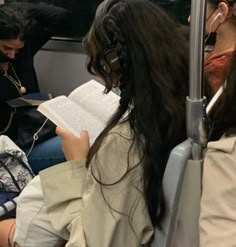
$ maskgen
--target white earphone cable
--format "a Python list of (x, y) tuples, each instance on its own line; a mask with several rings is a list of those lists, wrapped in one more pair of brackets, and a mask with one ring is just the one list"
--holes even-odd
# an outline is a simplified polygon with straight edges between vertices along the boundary
[(29, 156), (32, 151), (36, 141), (38, 140), (38, 135), (39, 133), (43, 128), (48, 120), (48, 117), (43, 123), (39, 129), (35, 132), (33, 136), (33, 140), (31, 146), (26, 155), (28, 158)]
[[(222, 13), (218, 13), (211, 22), (209, 28), (210, 29), (207, 35), (207, 36), (204, 41), (205, 43), (205, 45), (208, 40), (211, 34), (212, 30), (212, 26), (214, 22), (215, 22), (217, 18), (220, 18), (218, 17), (222, 15)], [(220, 24), (219, 25), (216, 29), (215, 31), (219, 28)]]

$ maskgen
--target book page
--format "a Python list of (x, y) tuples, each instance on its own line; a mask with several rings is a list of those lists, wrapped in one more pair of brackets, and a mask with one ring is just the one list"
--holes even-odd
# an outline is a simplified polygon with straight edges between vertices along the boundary
[(98, 136), (105, 126), (105, 124), (98, 118), (65, 96), (60, 96), (41, 104), (38, 108), (38, 110), (58, 126), (64, 128), (68, 130), (73, 134), (78, 137), (80, 137), (80, 131), (84, 129), (88, 129), (90, 140), (90, 144), (92, 144), (96, 138)]
[(105, 86), (94, 80), (92, 80), (82, 85), (73, 91), (72, 92), (68, 97), (98, 118), (103, 122), (106, 123), (113, 114), (117, 109), (119, 104), (119, 101), (120, 97), (114, 93), (110, 92), (107, 94), (104, 93)]

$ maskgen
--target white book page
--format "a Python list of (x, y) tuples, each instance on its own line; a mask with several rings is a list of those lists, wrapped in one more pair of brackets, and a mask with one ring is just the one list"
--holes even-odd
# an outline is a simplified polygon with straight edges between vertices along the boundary
[(109, 92), (109, 94), (104, 94), (104, 91), (105, 87), (101, 84), (94, 80), (92, 80), (82, 85), (73, 91), (72, 92), (68, 97), (75, 102), (80, 105), (89, 112), (101, 120), (105, 124), (117, 109), (119, 104), (119, 101), (120, 97), (114, 93), (113, 92)]
[(84, 129), (88, 129), (90, 140), (91, 145), (96, 138), (103, 129), (105, 125), (101, 120), (92, 114), (88, 112), (79, 105), (69, 99), (65, 96), (60, 96), (45, 102), (38, 107), (38, 110), (58, 126), (59, 126), (68, 130), (76, 136), (79, 137), (80, 135), (80, 131)]

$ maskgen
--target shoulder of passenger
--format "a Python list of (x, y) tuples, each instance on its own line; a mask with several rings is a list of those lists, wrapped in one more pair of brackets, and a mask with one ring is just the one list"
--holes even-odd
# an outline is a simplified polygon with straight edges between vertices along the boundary
[(222, 138), (218, 140), (213, 142), (209, 142), (207, 146), (208, 151), (221, 151), (227, 153), (231, 153), (235, 150), (236, 136), (227, 137), (223, 136)]
[(112, 129), (110, 131), (107, 136), (106, 136), (104, 140), (104, 144), (110, 143), (111, 142), (120, 141), (129, 142), (133, 140), (132, 130), (131, 129), (128, 122), (124, 122), (126, 123), (121, 123), (117, 125)]
[[(101, 147), (91, 163), (91, 168), (93, 165), (93, 172), (99, 174), (97, 175), (102, 176), (103, 181), (116, 181), (117, 177), (123, 176), (127, 171), (128, 167), (131, 168), (135, 166), (140, 163), (141, 159), (141, 155), (140, 151), (135, 143), (132, 137), (132, 133), (128, 123), (122, 123), (112, 129), (104, 139), (102, 143)], [(99, 169), (99, 173), (95, 170)]]

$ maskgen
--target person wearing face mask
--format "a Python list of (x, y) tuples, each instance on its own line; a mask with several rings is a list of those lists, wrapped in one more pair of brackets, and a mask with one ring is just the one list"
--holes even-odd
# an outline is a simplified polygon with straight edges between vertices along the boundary
[[(48, 5), (41, 5), (25, 4), (23, 9), (21, 5), (10, 4), (8, 5), (2, 5), (0, 9), (0, 111), (1, 115), (0, 120), (0, 133), (8, 136), (15, 142), (17, 133), (17, 121), (14, 117), (12, 110), (8, 105), (6, 101), (31, 93), (39, 92), (38, 84), (33, 62), (33, 57), (37, 52), (50, 38), (54, 33), (64, 29), (63, 25), (69, 16), (67, 11), (62, 8)], [(64, 156), (62, 151), (59, 137), (55, 137), (35, 145), (29, 157), (29, 161), (35, 173), (42, 169), (59, 162), (64, 161)]]
[(209, 123), (208, 142), (203, 167), (202, 192), (200, 218), (200, 247), (231, 247), (236, 245), (236, 106), (236, 54), (235, 50), (236, 36), (236, 0), (207, 0), (207, 17), (206, 28), (208, 32), (216, 32), (216, 41), (213, 50), (206, 56), (205, 65), (206, 83), (208, 87), (205, 93), (209, 101), (207, 108)]
[(235, 50), (236, 40), (236, 15), (235, 0), (226, 0), (222, 1), (218, 0), (207, 0), (207, 6), (206, 33), (208, 33), (206, 40), (210, 37), (210, 33), (215, 32), (216, 38), (212, 51), (207, 54), (205, 58), (204, 70), (207, 82), (208, 87), (207, 88), (209, 95), (213, 96), (220, 87), (227, 80), (229, 73), (232, 60), (233, 54)]

